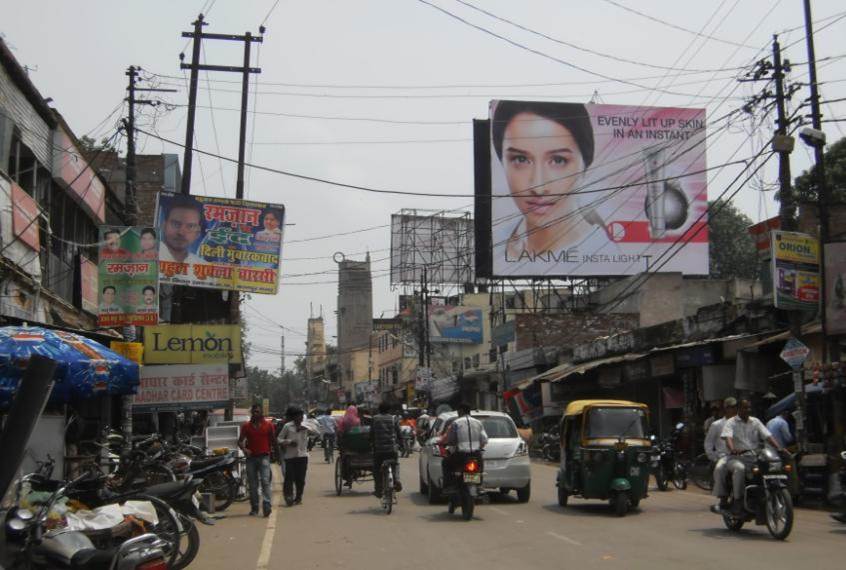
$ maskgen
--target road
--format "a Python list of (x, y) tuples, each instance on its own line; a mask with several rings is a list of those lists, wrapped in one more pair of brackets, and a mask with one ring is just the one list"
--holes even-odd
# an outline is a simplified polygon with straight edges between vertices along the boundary
[(378, 570), (445, 568), (447, 564), (463, 570), (572, 567), (591, 568), (741, 568), (745, 570), (813, 566), (820, 568), (840, 566), (840, 554), (846, 542), (846, 528), (830, 520), (825, 512), (798, 509), (792, 536), (785, 543), (772, 540), (765, 527), (749, 526), (736, 535), (724, 529), (721, 519), (707, 511), (712, 499), (698, 490), (655, 492), (641, 502), (640, 509), (620, 519), (611, 514), (606, 503), (571, 499), (567, 509), (557, 506), (554, 483), (555, 466), (534, 462), (532, 501), (520, 505), (513, 496), (497, 498), (477, 506), (475, 518), (467, 523), (457, 515), (448, 515), (445, 505), (430, 505), (417, 491), (417, 456), (402, 460), (404, 490), (392, 515), (386, 516), (372, 494), (372, 483), (357, 484), (338, 498), (333, 490), (332, 466), (323, 463), (321, 449), (312, 453), (303, 505), (282, 508), (279, 470), (274, 466), (274, 513), (267, 519), (247, 516), (248, 503), (236, 503), (226, 511), (227, 516), (212, 527), (201, 526), (201, 550), (192, 567), (215, 570), (316, 569), (336, 568)]

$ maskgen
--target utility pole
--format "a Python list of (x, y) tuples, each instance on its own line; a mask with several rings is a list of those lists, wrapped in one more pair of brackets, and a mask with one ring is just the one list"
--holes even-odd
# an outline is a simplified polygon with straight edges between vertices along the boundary
[[(251, 43), (263, 43), (263, 35), (253, 36), (249, 31), (243, 35), (211, 33), (202, 33), (202, 27), (207, 25), (201, 13), (194, 23), (194, 32), (183, 32), (182, 37), (193, 39), (192, 63), (184, 63), (184, 54), (180, 54), (181, 69), (190, 71), (189, 97), (183, 169), (182, 194), (190, 194), (191, 166), (199, 70), (242, 73), (241, 121), (240, 126), (238, 172), (236, 183), (236, 199), (243, 199), (244, 167), (249, 80), (250, 74), (260, 74), (262, 69), (250, 66)], [(244, 41), (244, 66), (231, 66), (204, 64), (200, 63), (202, 39), (213, 40)], [(267, 30), (262, 25), (259, 29), (261, 35)]]
[(280, 375), (285, 373), (285, 338), (283, 334), (280, 338), (281, 344), (281, 358)]
[[(829, 207), (831, 203), (831, 190), (827, 179), (824, 153), (825, 135), (821, 128), (822, 120), (818, 87), (811, 7), (810, 0), (803, 0), (809, 76), (811, 115), (813, 130), (810, 137), (803, 136), (803, 141), (811, 141), (814, 151), (815, 162), (814, 173), (820, 229), (821, 260), (820, 267), (820, 296), (822, 304), (820, 316), (823, 335), (824, 363), (841, 361), (840, 347), (835, 338), (829, 336), (826, 315), (827, 303), (825, 253), (826, 245), (831, 240)], [(832, 397), (833, 422), (835, 434), (835, 457), (839, 457), (844, 448), (844, 435), (843, 394), (843, 388), (833, 390)]]
[[(127, 93), (125, 100), (128, 104), (128, 116), (123, 122), (127, 138), (127, 150), (125, 174), (125, 197), (126, 213), (125, 217), (127, 225), (134, 226), (138, 224), (138, 206), (136, 188), (136, 157), (135, 134), (135, 105), (148, 105), (155, 106), (158, 102), (146, 100), (139, 100), (135, 97), (137, 92), (175, 92), (175, 89), (140, 88), (136, 86), (136, 82), (139, 68), (130, 65), (125, 74), (128, 78)], [(132, 397), (124, 397), (123, 402), (123, 409), (122, 430), (126, 436), (126, 440), (131, 446), (132, 436)], [(137, 331), (135, 326), (123, 326), (123, 337), (128, 342), (135, 342), (137, 338)]]
[[(777, 36), (774, 36), (772, 48), (773, 52), (773, 79), (776, 91), (777, 127), (773, 140), (773, 148), (779, 155), (779, 187), (780, 209), (779, 213), (782, 229), (792, 231), (797, 229), (795, 196), (792, 186), (790, 163), (790, 155), (794, 146), (794, 139), (788, 135), (789, 120), (786, 114), (784, 79), (785, 71), (789, 70), (789, 62), (782, 62), (780, 46)], [(803, 379), (803, 371), (799, 369), (792, 372), (794, 388), (797, 403), (796, 420), (796, 437), (800, 452), (806, 448), (807, 440), (805, 421), (807, 411)], [(801, 341), (802, 312), (791, 309), (788, 313), (791, 336)]]

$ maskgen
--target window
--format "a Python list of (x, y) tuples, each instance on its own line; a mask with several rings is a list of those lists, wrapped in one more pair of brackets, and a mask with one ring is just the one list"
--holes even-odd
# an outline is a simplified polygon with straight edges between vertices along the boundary
[(518, 434), (514, 422), (509, 418), (501, 416), (482, 416), (477, 417), (482, 423), (487, 434), (490, 439), (500, 439), (517, 438)]

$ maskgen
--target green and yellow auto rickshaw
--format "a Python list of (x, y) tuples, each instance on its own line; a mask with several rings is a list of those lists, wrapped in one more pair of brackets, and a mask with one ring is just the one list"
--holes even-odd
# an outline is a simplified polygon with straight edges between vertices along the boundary
[(618, 516), (624, 516), (630, 507), (635, 509), (642, 498), (647, 496), (651, 456), (651, 443), (647, 435), (649, 411), (645, 404), (618, 400), (579, 400), (569, 403), (563, 415), (560, 427), (561, 461), (557, 480), (558, 502), (561, 507), (566, 506), (570, 496), (592, 499), (608, 500)]

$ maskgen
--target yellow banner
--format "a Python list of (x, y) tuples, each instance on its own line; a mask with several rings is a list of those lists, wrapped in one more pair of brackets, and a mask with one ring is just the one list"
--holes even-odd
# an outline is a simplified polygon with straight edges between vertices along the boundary
[(774, 231), (772, 243), (774, 256), (777, 261), (786, 261), (796, 263), (819, 264), (819, 244), (817, 239), (808, 235), (794, 232), (778, 231)]
[(112, 341), (110, 345), (111, 350), (132, 361), (140, 365), (143, 363), (144, 344), (137, 342), (128, 342)]
[(158, 325), (144, 328), (144, 363), (149, 364), (193, 364), (242, 363), (241, 343), (241, 333), (239, 325)]

